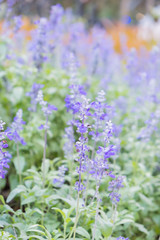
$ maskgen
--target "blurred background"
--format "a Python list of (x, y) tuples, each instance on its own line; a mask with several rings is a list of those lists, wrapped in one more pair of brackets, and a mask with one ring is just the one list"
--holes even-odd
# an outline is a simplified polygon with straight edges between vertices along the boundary
[[(74, 12), (88, 20), (90, 24), (100, 23), (108, 19), (114, 21), (118, 21), (120, 20), (125, 21), (126, 16), (130, 16), (132, 20), (132, 23), (136, 23), (140, 16), (136, 14), (145, 14), (151, 11), (152, 8), (160, 4), (160, 0), (98, 0), (58, 0), (19, 0), (10, 0), (11, 4), (15, 1), (14, 8), (14, 12), (17, 14), (21, 14), (33, 16), (39, 15), (40, 17), (49, 15), (50, 7), (55, 4), (60, 3), (65, 8), (72, 8)], [(0, 0), (1, 3), (5, 3), (5, 0)]]
[(51, 6), (58, 4), (60, 4), (66, 9), (73, 12), (80, 20), (86, 23), (85, 25), (90, 28), (96, 25), (106, 29), (107, 34), (108, 32), (114, 41), (115, 49), (120, 52), (121, 39), (125, 36), (126, 46), (129, 48), (135, 47), (134, 48), (138, 49), (142, 46), (144, 46), (148, 49), (160, 42), (160, 0), (0, 0), (0, 13), (1, 23), (4, 19), (8, 18), (12, 20), (12, 16), (23, 16), (23, 30), (31, 31), (34, 27), (35, 19), (39, 19), (39, 17), (49, 17), (51, 10)]

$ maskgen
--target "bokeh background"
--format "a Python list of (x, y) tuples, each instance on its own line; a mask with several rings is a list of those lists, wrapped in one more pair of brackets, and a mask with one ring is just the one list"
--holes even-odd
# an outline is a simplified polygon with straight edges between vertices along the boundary
[[(160, 0), (99, 0), (101, 1), (93, 0), (56, 0), (25, 0), (23, 1), (17, 1), (14, 7), (14, 12), (17, 14), (24, 14), (28, 16), (33, 16), (37, 15), (42, 17), (48, 15), (50, 11), (50, 7), (55, 4), (60, 3), (65, 8), (71, 8), (79, 15), (86, 18), (91, 23), (97, 23), (105, 21), (107, 19), (114, 21), (124, 20), (124, 16), (131, 16), (132, 20), (132, 23), (136, 23), (139, 16), (136, 14), (145, 14), (150, 12), (151, 8), (160, 4)], [(6, 3), (3, 0), (2, 3)]]
[(34, 28), (36, 19), (39, 19), (39, 17), (48, 17), (50, 14), (51, 6), (57, 4), (61, 4), (64, 8), (73, 13), (77, 15), (80, 19), (80, 21), (83, 21), (88, 28), (97, 25), (105, 29), (108, 34), (113, 38), (114, 46), (116, 51), (121, 52), (122, 48), (121, 43), (122, 39), (125, 39), (125, 43), (128, 48), (134, 48), (139, 49), (143, 46), (149, 50), (155, 45), (159, 44), (160, 40), (160, 0), (99, 0), (101, 1), (93, 0), (56, 0), (13, 0), (14, 4), (13, 3), (12, 11), (8, 14), (7, 11), (8, 6), (6, 0), (1, 0), (0, 9), (0, 13), (1, 23), (6, 17), (7, 13), (11, 19), (14, 16), (23, 16), (23, 24), (22, 28), (28, 31), (28, 32)]

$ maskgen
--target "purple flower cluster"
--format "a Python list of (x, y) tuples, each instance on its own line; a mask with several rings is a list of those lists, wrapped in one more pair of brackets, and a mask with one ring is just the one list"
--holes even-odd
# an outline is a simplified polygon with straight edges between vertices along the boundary
[(160, 121), (160, 110), (158, 109), (154, 112), (156, 113), (152, 113), (150, 118), (149, 120), (145, 122), (147, 126), (143, 128), (142, 129), (138, 137), (138, 139), (143, 140), (145, 142), (149, 141), (153, 133), (157, 131), (158, 130), (157, 126), (158, 128), (158, 124)]
[(73, 115), (79, 112), (81, 97), (86, 95), (86, 93), (83, 86), (79, 84), (79, 80), (77, 74), (77, 68), (76, 59), (73, 53), (70, 53), (69, 58), (70, 77), (70, 81), (71, 85), (69, 86), (70, 90), (70, 95), (67, 95), (65, 100), (66, 104), (66, 106), (67, 110), (72, 112)]
[(0, 122), (0, 178), (4, 178), (7, 172), (8, 171), (4, 168), (9, 168), (8, 162), (9, 163), (12, 156), (6, 151), (3, 149), (5, 149), (9, 146), (8, 145), (5, 139), (7, 134), (6, 133), (5, 131), (4, 133), (4, 129), (5, 121), (4, 123), (1, 119)]
[(109, 185), (108, 189), (111, 193), (109, 195), (110, 198), (113, 204), (113, 205), (117, 205), (117, 204), (120, 200), (121, 195), (119, 193), (120, 188), (124, 187), (123, 183), (125, 178), (124, 176), (118, 176), (118, 177), (110, 182), (109, 181)]
[(42, 90), (39, 90), (37, 96), (36, 100), (41, 106), (42, 111), (44, 115), (46, 118), (46, 122), (45, 124), (40, 126), (39, 128), (40, 130), (45, 129), (49, 129), (48, 120), (49, 115), (51, 115), (53, 111), (57, 111), (57, 108), (53, 105), (49, 104), (46, 100), (45, 102), (43, 98), (43, 94)]
[(7, 4), (9, 8), (13, 7), (14, 5), (14, 3), (15, 5), (18, 0), (7, 0)]
[(121, 236), (116, 239), (117, 240), (129, 240), (129, 238), (125, 238)]
[(31, 91), (26, 93), (26, 96), (29, 96), (31, 99), (31, 106), (27, 109), (32, 112), (36, 112), (37, 105), (37, 101), (36, 101), (39, 90), (44, 87), (44, 85), (36, 83), (33, 83)]
[[(110, 108), (105, 102), (105, 94), (103, 90), (99, 92), (95, 102), (92, 102), (91, 107), (91, 108), (93, 112), (92, 117), (93, 121), (92, 128), (93, 130), (88, 134), (92, 135), (92, 139), (96, 142), (101, 141), (101, 139), (103, 135), (104, 130), (106, 122), (109, 120), (109, 116), (107, 110), (111, 109)], [(111, 128), (110, 130), (112, 131), (112, 126), (110, 126)]]
[(65, 142), (63, 148), (65, 156), (65, 157), (67, 160), (71, 159), (71, 158), (73, 155), (73, 148), (75, 141), (73, 127), (71, 126), (67, 126), (69, 127), (65, 128), (65, 136), (64, 134)]
[(14, 16), (14, 20), (13, 18), (14, 24), (14, 33), (17, 33), (21, 27), (23, 22), (22, 21), (22, 17), (20, 16)]
[(24, 140), (20, 135), (20, 133), (23, 129), (23, 125), (25, 124), (25, 120), (24, 122), (22, 118), (23, 114), (23, 113), (22, 109), (19, 109), (14, 120), (9, 128), (7, 128), (6, 133), (7, 133), (7, 137), (11, 140), (12, 140), (16, 143), (22, 143), (20, 144), (24, 145), (26, 144)]
[(35, 66), (39, 69), (40, 69), (43, 63), (46, 59), (47, 45), (47, 34), (48, 22), (46, 18), (41, 18), (37, 24), (37, 28), (34, 33), (33, 42), (32, 40), (31, 48), (33, 60), (35, 64)]
[(67, 168), (63, 165), (59, 167), (58, 172), (58, 178), (54, 178), (53, 180), (53, 184), (57, 187), (61, 187), (63, 184), (65, 180), (64, 181), (65, 174), (68, 169), (69, 168)]
[[(109, 167), (108, 163), (108, 159), (116, 154), (117, 149), (116, 146), (110, 144), (110, 140), (112, 136), (113, 132), (113, 125), (111, 121), (109, 119), (109, 112), (110, 108), (105, 102), (105, 95), (104, 91), (99, 91), (97, 99), (96, 97), (96, 101), (91, 104), (92, 109), (91, 107), (92, 112), (91, 116), (93, 121), (93, 123), (91, 127), (92, 129), (89, 134), (92, 135), (92, 139), (94, 140), (94, 148), (96, 148), (97, 143), (99, 143), (98, 150), (96, 151), (96, 155), (92, 154), (90, 164), (90, 172), (94, 177), (99, 185), (103, 176), (108, 175), (113, 178), (115, 177), (110, 170), (108, 171)], [(94, 152), (96, 150), (94, 149), (93, 149)]]
[(85, 188), (82, 183), (81, 174), (86, 171), (87, 167), (88, 161), (89, 148), (87, 142), (88, 144), (88, 136), (87, 138), (88, 130), (88, 123), (86, 122), (89, 115), (90, 106), (89, 99), (88, 99), (84, 96), (83, 95), (81, 101), (79, 104), (79, 112), (77, 113), (78, 115), (79, 120), (76, 121), (77, 132), (81, 135), (80, 136), (75, 146), (76, 146), (76, 150), (78, 155), (76, 161), (80, 162), (79, 163), (79, 167), (77, 167), (77, 171), (79, 175), (79, 181), (75, 183), (75, 188), (77, 191), (81, 191)]
[(50, 26), (52, 30), (55, 30), (55, 26), (56, 28), (58, 24), (59, 26), (59, 23), (64, 13), (64, 9), (63, 8), (60, 4), (57, 4), (51, 7), (50, 20), (49, 18), (50, 23)]
[[(81, 174), (84, 172), (88, 172), (88, 174), (92, 174), (100, 184), (100, 182), (103, 176), (106, 175), (106, 172), (109, 168), (108, 162), (107, 161), (110, 157), (115, 155), (117, 150), (115, 145), (109, 145), (112, 135), (113, 131), (113, 123), (109, 120), (110, 116), (110, 111), (111, 107), (106, 104), (105, 99), (105, 94), (103, 90), (99, 92), (95, 102), (90, 103), (90, 101), (86, 98), (86, 94), (83, 87), (78, 84), (77, 67), (74, 54), (70, 54), (70, 69), (71, 75), (70, 82), (71, 80), (70, 90), (70, 94), (66, 98), (66, 104), (67, 110), (71, 112), (74, 118), (70, 122), (70, 131), (73, 135), (73, 125), (76, 125), (77, 131), (80, 135), (79, 139), (76, 143), (76, 149), (78, 156), (76, 160), (79, 162), (79, 167), (77, 167), (77, 171), (79, 175), (79, 180), (76, 184), (76, 190), (81, 191), (85, 188), (81, 181)], [(90, 149), (88, 146), (88, 134), (91, 135), (94, 142), (94, 148), (96, 148), (96, 145), (99, 141), (99, 147), (96, 153), (96, 157), (93, 156), (89, 157), (89, 153)], [(112, 171), (107, 172), (110, 177), (114, 178), (115, 177), (112, 173)]]

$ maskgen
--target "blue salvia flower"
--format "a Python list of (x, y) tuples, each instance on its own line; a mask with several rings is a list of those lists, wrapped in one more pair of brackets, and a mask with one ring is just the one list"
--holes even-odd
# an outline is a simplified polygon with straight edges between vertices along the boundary
[(116, 239), (117, 240), (129, 240), (129, 238), (126, 238), (121, 236)]
[[(65, 137), (67, 141), (67, 143), (64, 147), (65, 152), (69, 152), (67, 148), (69, 142), (70, 149), (72, 153), (73, 151), (73, 145), (75, 141), (74, 140), (74, 132), (73, 127), (76, 123), (77, 125), (76, 117), (77, 117), (81, 107), (81, 98), (86, 95), (83, 86), (79, 85), (79, 80), (77, 74), (77, 65), (75, 57), (73, 53), (70, 53), (69, 58), (70, 79), (70, 95), (67, 95), (65, 100), (66, 104), (65, 103), (67, 110), (68, 111), (72, 113), (72, 120), (68, 122), (68, 126), (65, 131), (66, 132)], [(70, 155), (66, 154), (67, 155), (69, 156)]]
[[(64, 30), (64, 23), (62, 23), (62, 19), (64, 14), (64, 10), (62, 6), (59, 4), (57, 4), (53, 6), (52, 5), (51, 10), (48, 25), (49, 30), (48, 39), (49, 45), (48, 43), (48, 48), (50, 56), (52, 57), (52, 53), (54, 49), (55, 55), (54, 53), (54, 65), (56, 62), (56, 58), (57, 56), (59, 61), (59, 57), (55, 54), (64, 46), (62, 46), (62, 38)], [(55, 51), (57, 48), (57, 52)], [(55, 40), (56, 38), (56, 42)]]
[(53, 184), (57, 187), (61, 187), (63, 184), (65, 180), (65, 178), (64, 180), (65, 174), (68, 169), (69, 168), (67, 168), (63, 165), (59, 167), (58, 172), (58, 177), (53, 179)]
[(6, 168), (9, 168), (8, 162), (9, 163), (12, 156), (6, 151), (3, 149), (6, 149), (8, 146), (7, 141), (6, 143), (5, 139), (7, 135), (5, 131), (4, 133), (4, 129), (5, 121), (4, 123), (1, 119), (0, 124), (0, 178), (4, 178), (7, 172)]
[(23, 1), (21, 0), (7, 0), (7, 10), (6, 17), (9, 17), (15, 4), (19, 1)]
[(24, 145), (26, 144), (24, 140), (20, 135), (20, 133), (23, 129), (23, 125), (25, 124), (25, 120), (24, 122), (22, 118), (23, 114), (23, 113), (22, 109), (19, 109), (14, 120), (9, 128), (7, 128), (6, 133), (7, 133), (7, 137), (11, 140), (12, 140), (16, 143), (22, 143), (20, 144)]
[(37, 105), (37, 101), (36, 101), (39, 90), (44, 87), (44, 85), (36, 83), (33, 83), (31, 91), (26, 93), (26, 96), (29, 96), (31, 99), (31, 106), (27, 109), (32, 112), (36, 112)]
[(105, 131), (104, 129), (103, 136), (103, 146), (99, 146), (97, 151), (96, 152), (96, 156), (92, 159), (91, 160), (91, 173), (95, 178), (97, 182), (98, 185), (100, 185), (101, 180), (103, 177), (104, 176), (108, 175), (113, 178), (115, 178), (115, 177), (112, 173), (112, 171), (108, 171), (109, 167), (108, 163), (108, 159), (116, 154), (116, 146), (112, 145), (109, 145), (111, 136), (112, 136), (113, 127), (112, 126), (112, 122), (110, 121), (109, 120), (106, 124)]
[(41, 107), (41, 109), (43, 113), (46, 118), (46, 122), (45, 124), (40, 126), (39, 128), (40, 130), (44, 129), (48, 130), (46, 129), (49, 129), (48, 120), (49, 115), (51, 115), (53, 111), (57, 111), (57, 107), (54, 107), (56, 106), (49, 104), (46, 100), (45, 102), (43, 98), (43, 94), (42, 90), (39, 90), (38, 93), (36, 100), (40, 105)]
[(88, 134), (92, 135), (92, 139), (96, 142), (101, 140), (102, 139), (104, 130), (106, 123), (109, 119), (109, 114), (110, 106), (108, 106), (105, 102), (105, 94), (103, 90), (101, 90), (98, 94), (96, 101), (91, 103), (91, 107), (93, 111), (92, 118), (94, 122), (93, 121), (92, 128), (94, 130), (90, 131), (90, 133)]
[(77, 23), (73, 22), (75, 23), (70, 23), (68, 31), (69, 31), (70, 39), (69, 46), (68, 46), (70, 50), (72, 50), (77, 57), (81, 52), (82, 48), (81, 48), (80, 44), (82, 40), (81, 40), (85, 34), (85, 28), (84, 23), (80, 22), (75, 22)]
[(83, 186), (81, 177), (82, 173), (86, 171), (86, 167), (88, 163), (88, 159), (89, 148), (87, 144), (88, 142), (87, 133), (88, 135), (88, 124), (86, 121), (89, 115), (90, 106), (89, 99), (88, 99), (84, 96), (82, 96), (81, 102), (79, 108), (78, 116), (79, 120), (76, 123), (77, 128), (77, 132), (81, 135), (80, 136), (75, 146), (78, 154), (78, 156), (76, 160), (77, 161), (79, 162), (79, 167), (77, 167), (77, 172), (79, 175), (79, 181), (76, 182), (75, 187), (75, 189), (79, 192), (86, 188)]
[(73, 127), (71, 126), (67, 126), (69, 127), (65, 128), (65, 135), (64, 133), (65, 142), (63, 148), (66, 160), (67, 159), (71, 159), (73, 155), (73, 148), (75, 141)]
[(23, 22), (22, 21), (22, 17), (20, 16), (14, 16), (13, 20), (14, 24), (14, 31), (13, 29), (14, 33), (17, 33), (21, 27)]
[(79, 80), (77, 74), (77, 65), (75, 57), (73, 53), (70, 53), (69, 59), (70, 77), (70, 87), (69, 85), (70, 91), (70, 95), (67, 95), (65, 100), (66, 104), (66, 106), (67, 110), (71, 112), (73, 115), (77, 113), (79, 111), (80, 103), (82, 95), (86, 96), (86, 93), (83, 86), (79, 84)]
[[(111, 107), (106, 104), (105, 101), (105, 95), (104, 91), (100, 91), (97, 96), (96, 101), (91, 104), (92, 110), (93, 111), (92, 115), (91, 115), (94, 121), (92, 125), (92, 131), (88, 134), (92, 135), (92, 139), (94, 140), (94, 147), (91, 158), (91, 162), (89, 171), (96, 179), (99, 183), (97, 184), (100, 184), (100, 182), (103, 176), (106, 175), (106, 170), (110, 177), (114, 177), (114, 176), (111, 171), (108, 172), (109, 167), (108, 163), (108, 159), (116, 154), (116, 146), (112, 145), (110, 145), (110, 140), (112, 136), (114, 128), (113, 124), (112, 123), (109, 119), (109, 111)], [(96, 156), (94, 156), (95, 149), (98, 142), (100, 144), (97, 151), (96, 152)]]
[(109, 196), (114, 206), (115, 204), (115, 207), (120, 200), (121, 195), (119, 193), (120, 188), (123, 188), (124, 187), (123, 183), (125, 178), (124, 176), (118, 176), (117, 178), (109, 182), (109, 186), (108, 189), (111, 193), (110, 192)]
[(64, 13), (64, 9), (63, 8), (60, 4), (57, 4), (51, 7), (50, 20), (49, 18), (50, 23), (50, 28), (51, 26), (52, 30), (55, 30), (55, 27), (57, 27), (57, 24), (58, 26)]
[(9, 8), (13, 7), (14, 5), (18, 0), (7, 0), (7, 4)]
[(47, 50), (47, 38), (48, 26), (48, 22), (46, 18), (41, 18), (38, 23), (37, 25), (38, 25), (37, 29), (34, 31), (34, 35), (32, 44), (31, 45), (32, 57), (36, 67), (39, 69), (40, 69), (42, 65), (47, 58), (46, 56)]
[(149, 120), (145, 122), (147, 126), (143, 128), (142, 129), (138, 137), (138, 139), (143, 140), (145, 142), (149, 141), (151, 136), (152, 136), (153, 133), (157, 131), (158, 124), (160, 121), (160, 110), (158, 109), (154, 112), (156, 113), (152, 113), (150, 118)]

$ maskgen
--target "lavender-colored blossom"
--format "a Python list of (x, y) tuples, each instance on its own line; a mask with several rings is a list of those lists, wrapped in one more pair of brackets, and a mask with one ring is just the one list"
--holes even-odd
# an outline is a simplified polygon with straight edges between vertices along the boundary
[(47, 36), (48, 22), (46, 18), (41, 18), (38, 23), (37, 25), (37, 29), (35, 30), (33, 40), (31, 46), (32, 55), (35, 66), (39, 69), (40, 69), (43, 63), (46, 59), (47, 45)]
[(64, 137), (65, 139), (65, 143), (63, 147), (64, 152), (66, 160), (67, 159), (71, 159), (73, 155), (73, 148), (75, 140), (74, 135), (74, 133), (72, 125), (70, 127), (69, 125), (66, 129), (65, 127), (65, 133)]
[(111, 193), (109, 195), (110, 198), (113, 204), (113, 205), (117, 205), (117, 204), (120, 200), (121, 195), (119, 194), (119, 190), (124, 187), (123, 183), (125, 178), (124, 176), (118, 176), (117, 178), (109, 182), (109, 186), (108, 189)]
[(43, 93), (42, 90), (39, 90), (38, 93), (36, 100), (41, 105), (42, 109), (43, 112), (46, 117), (52, 114), (53, 111), (57, 111), (57, 108), (53, 105), (49, 104), (48, 102), (44, 101), (43, 97)]
[(7, 133), (7, 137), (11, 140), (12, 140), (16, 143), (22, 143), (20, 144), (24, 145), (26, 144), (24, 140), (20, 135), (20, 133), (23, 129), (23, 125), (25, 124), (25, 120), (24, 122), (22, 118), (23, 114), (23, 113), (22, 109), (19, 109), (14, 120), (9, 128), (7, 128), (6, 133)]
[(76, 122), (77, 130), (77, 131), (80, 135), (79, 139), (76, 143), (76, 150), (78, 154), (76, 161), (80, 162), (79, 163), (79, 167), (77, 167), (77, 172), (79, 175), (79, 181), (75, 183), (75, 188), (78, 192), (83, 190), (84, 188), (85, 190), (85, 186), (83, 186), (81, 176), (82, 172), (85, 172), (87, 168), (88, 160), (88, 155), (89, 151), (87, 134), (88, 132), (88, 125), (86, 121), (89, 115), (90, 106), (89, 99), (88, 99), (84, 96), (82, 96), (82, 97), (78, 114), (79, 121)]
[(158, 108), (153, 114), (152, 112), (150, 119), (144, 123), (146, 123), (146, 126), (143, 128), (142, 129), (138, 137), (138, 139), (143, 140), (145, 142), (149, 141), (151, 136), (152, 136), (153, 133), (157, 131), (158, 124), (160, 121), (160, 111)]
[(54, 30), (55, 28), (59, 23), (64, 13), (64, 9), (63, 8), (60, 4), (57, 4), (51, 7), (50, 20), (50, 25), (51, 25), (50, 27)]
[(6, 123), (1, 120), (0, 121), (0, 131), (3, 131), (4, 130), (4, 126)]
[(79, 80), (77, 74), (77, 66), (76, 59), (73, 53), (70, 53), (69, 58), (70, 77), (70, 84), (71, 82), (69, 89), (70, 87), (70, 95), (67, 95), (65, 100), (66, 104), (66, 106), (67, 110), (72, 112), (72, 114), (77, 114), (75, 113), (79, 112), (81, 97), (83, 94), (85, 97), (86, 93), (84, 87), (79, 84)]
[(116, 152), (116, 147), (114, 145), (110, 145), (107, 147), (103, 147), (99, 146), (99, 150), (98, 148), (97, 153), (94, 159), (91, 160), (91, 163), (90, 172), (96, 180), (99, 185), (103, 177), (108, 175), (109, 176), (112, 178), (115, 178), (115, 175), (109, 169), (108, 159), (113, 156), (114, 156)]
[(126, 238), (121, 236), (116, 239), (117, 240), (129, 240), (129, 238)]
[(53, 184), (57, 187), (61, 187), (63, 184), (65, 180), (65, 178), (64, 180), (65, 174), (68, 169), (69, 168), (67, 168), (63, 165), (59, 167), (58, 172), (58, 177), (53, 179)]
[(6, 168), (9, 168), (8, 162), (9, 163), (12, 156), (5, 150), (8, 146), (7, 141), (6, 143), (5, 139), (7, 135), (5, 131), (4, 133), (4, 129), (5, 121), (4, 123), (1, 119), (0, 122), (0, 178), (4, 178), (7, 172)]
[[(93, 130), (88, 134), (92, 135), (92, 139), (96, 142), (101, 140), (104, 134), (104, 130), (106, 123), (109, 119), (109, 115), (108, 113), (110, 109), (110, 105), (109, 107), (105, 102), (105, 94), (103, 90), (101, 90), (98, 94), (98, 95), (95, 102), (92, 102), (91, 106), (93, 113), (92, 112), (92, 117), (93, 121), (92, 128)], [(109, 122), (108, 123), (109, 125)]]
[(14, 16), (13, 20), (14, 22), (14, 33), (17, 33), (21, 27), (23, 22), (22, 21), (22, 17), (20, 16)]
[(116, 154), (116, 146), (112, 145), (110, 145), (110, 140), (112, 136), (113, 132), (113, 125), (111, 121), (107, 119), (109, 119), (109, 115), (107, 111), (107, 110), (111, 108), (105, 103), (105, 95), (104, 91), (100, 91), (97, 96), (96, 101), (91, 104), (93, 113), (91, 115), (94, 121), (92, 125), (92, 131), (90, 132), (90, 136), (91, 134), (94, 141), (94, 145), (96, 148), (96, 145), (99, 141), (99, 146), (95, 156), (92, 153), (91, 159), (92, 157), (89, 170), (92, 175), (96, 180), (98, 185), (100, 185), (101, 180), (106, 174), (114, 178), (115, 177), (110, 170), (108, 171), (109, 168), (108, 159)]
[(17, 4), (15, 3), (19, 0), (7, 0), (7, 4), (9, 8), (12, 8), (14, 4)]
[(51, 115), (53, 111), (57, 111), (57, 107), (54, 107), (56, 106), (49, 104), (46, 100), (45, 102), (43, 98), (43, 94), (42, 90), (39, 90), (37, 95), (36, 102), (40, 104), (41, 108), (42, 111), (46, 119), (46, 120), (45, 124), (40, 126), (39, 129), (40, 130), (45, 129), (49, 129), (48, 120), (49, 115)]
[(31, 91), (26, 93), (26, 96), (29, 96), (31, 99), (31, 106), (27, 109), (32, 112), (36, 112), (37, 102), (38, 101), (36, 101), (39, 90), (44, 87), (44, 85), (36, 83), (33, 83)]

